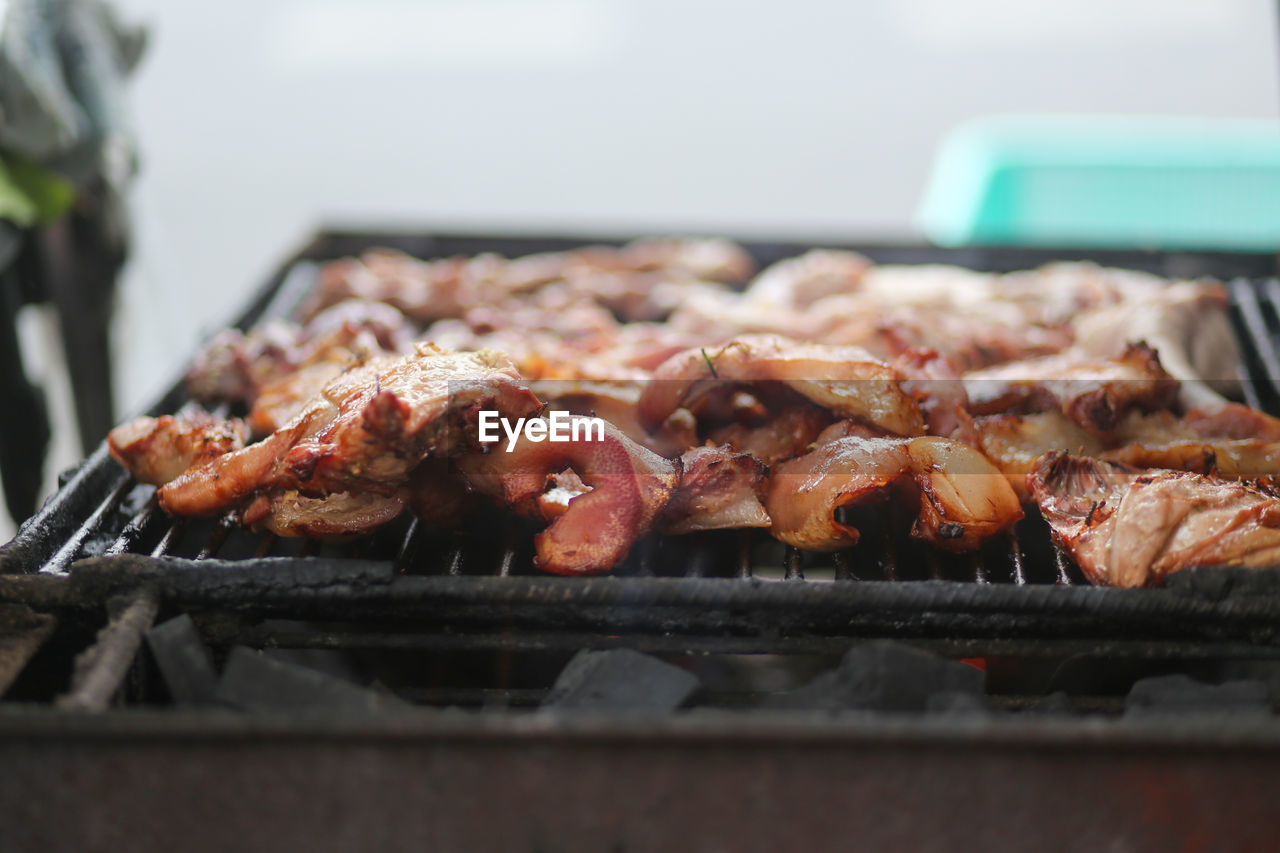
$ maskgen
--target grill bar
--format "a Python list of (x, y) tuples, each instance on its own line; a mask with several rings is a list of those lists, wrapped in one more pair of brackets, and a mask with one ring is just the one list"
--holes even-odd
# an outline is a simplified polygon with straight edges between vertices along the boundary
[(119, 506), (121, 501), (134, 485), (133, 478), (122, 474), (116, 486), (112, 488), (108, 495), (47, 562), (40, 568), (43, 573), (62, 573), (79, 552), (91, 535), (97, 532), (106, 517)]

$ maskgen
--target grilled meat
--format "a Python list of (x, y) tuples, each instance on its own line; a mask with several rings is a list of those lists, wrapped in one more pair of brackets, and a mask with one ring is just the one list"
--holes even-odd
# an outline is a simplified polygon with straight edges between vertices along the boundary
[(695, 414), (699, 398), (730, 383), (737, 385), (765, 382), (781, 383), (839, 418), (858, 418), (882, 430), (899, 435), (917, 435), (923, 432), (923, 420), (917, 404), (900, 388), (898, 372), (858, 348), (801, 344), (774, 336), (742, 336), (718, 347), (691, 349), (672, 357), (655, 371), (639, 402), (640, 421), (647, 429), (654, 430), (679, 407), (690, 408)]
[(217, 457), (243, 447), (248, 431), (241, 419), (219, 420), (198, 406), (191, 403), (174, 416), (142, 417), (113, 429), (108, 437), (108, 448), (113, 457), (141, 482), (159, 486), (179, 477), (191, 467), (201, 465)]
[(340, 492), (320, 497), (310, 497), (293, 490), (287, 490), (259, 496), (244, 511), (242, 520), (244, 524), (265, 529), (279, 536), (325, 539), (341, 539), (367, 533), (395, 519), (405, 507), (405, 501), (397, 495), (388, 496), (367, 492)]
[(1035, 467), (1040, 456), (1055, 450), (1123, 463), (1139, 468), (1175, 469), (1236, 479), (1280, 475), (1280, 422), (1238, 404), (1213, 415), (1194, 410), (1181, 418), (1168, 411), (1146, 413), (1130, 411), (1111, 434), (1102, 438), (1086, 431), (1058, 411), (1023, 416), (1007, 415), (979, 418), (976, 423), (979, 436), (978, 446), (1000, 469), (1023, 500), (1029, 499), (1025, 480)]
[[(1051, 496), (1057, 532), (1074, 511), (1085, 560), (1094, 559), (1108, 495), (1068, 506), (1071, 489), (1141, 494), (1143, 505), (1166, 506), (1195, 492), (1253, 507), (1270, 493), (1256, 484), (1224, 483), (1280, 470), (1280, 421), (1219, 397), (1235, 364), (1221, 286), (1069, 263), (1003, 276), (940, 266), (880, 266), (851, 251), (815, 251), (776, 263), (754, 278), (751, 256), (725, 240), (657, 239), (509, 259), (491, 254), (423, 261), (386, 249), (324, 265), (304, 323), (269, 323), (248, 332), (224, 332), (206, 348), (187, 377), (193, 397), (251, 406), (248, 424), (264, 440), (244, 448), (245, 425), (194, 411), (125, 425), (111, 433), (111, 452), (140, 479), (160, 485), (160, 503), (169, 513), (204, 515), (236, 509), (245, 523), (288, 536), (342, 537), (366, 532), (398, 516), (406, 506), (433, 527), (452, 528), (485, 497), (549, 525), (537, 538), (537, 564), (551, 573), (584, 574), (610, 569), (650, 528), (670, 533), (768, 525), (775, 537), (798, 547), (832, 551), (856, 542), (858, 531), (836, 520), (838, 506), (893, 499), (914, 516), (913, 534), (945, 550), (970, 551), (1020, 518), (1019, 498)], [(474, 436), (482, 406), (511, 419), (561, 410), (609, 422), (604, 441), (536, 442), (527, 436), (483, 454)], [(1217, 538), (1196, 503), (1192, 516), (1174, 522), (1177, 541), (1149, 561), (1146, 583), (1195, 549), (1186, 536), (1203, 535), (1205, 552), (1232, 557), (1245, 534)], [(1138, 473), (1099, 460), (1047, 478), (1043, 454), (1064, 450), (1132, 466), (1185, 469), (1201, 476)], [(1106, 553), (1100, 582), (1133, 581)], [(1254, 533), (1245, 561), (1270, 547)]]
[(709, 445), (690, 449), (681, 455), (681, 479), (662, 516), (659, 527), (664, 533), (677, 534), (716, 529), (768, 527), (771, 521), (760, 500), (768, 467), (751, 454), (739, 452), (725, 446)]
[(201, 351), (185, 378), (187, 389), (197, 400), (253, 403), (266, 386), (288, 379), (300, 366), (322, 362), (341, 363), (350, 359), (405, 352), (415, 334), (405, 317), (390, 305), (366, 300), (354, 299), (335, 304), (304, 325), (278, 321), (267, 322), (247, 332), (231, 329), (219, 333)]
[(566, 501), (566, 506), (535, 539), (535, 564), (547, 572), (572, 575), (595, 574), (611, 569), (651, 527), (666, 506), (680, 479), (680, 465), (657, 455), (628, 439), (622, 432), (606, 424), (602, 440), (583, 430), (576, 440), (557, 442), (531, 440), (524, 431), (508, 451), (476, 452), (460, 458), (458, 464), (472, 488), (525, 515), (547, 521), (541, 499), (551, 478), (569, 467), (589, 490)]
[(1167, 408), (1177, 399), (1178, 383), (1163, 370), (1154, 350), (1144, 343), (1131, 344), (1117, 359), (1089, 360), (1074, 352), (1037, 360), (1018, 362), (966, 373), (964, 379), (971, 412), (976, 415), (1041, 412), (1057, 409), (1085, 429), (1098, 435), (1113, 431), (1124, 413), (1133, 408), (1148, 410)]
[(770, 476), (764, 504), (773, 522), (771, 532), (777, 538), (796, 547), (821, 551), (838, 550), (858, 542), (860, 532), (834, 518), (838, 507), (893, 498), (918, 503), (919, 513), (911, 534), (948, 551), (974, 551), (988, 538), (1008, 528), (1023, 516), (1017, 497), (999, 471), (977, 451), (967, 445), (937, 436), (909, 439), (865, 438), (850, 436), (823, 443), (810, 453), (776, 466)]
[(1268, 567), (1280, 565), (1280, 501), (1270, 487), (1256, 482), (1227, 481), (1214, 476), (1170, 471), (1143, 472), (1114, 463), (1055, 452), (1045, 455), (1027, 481), (1031, 494), (1050, 526), (1054, 540), (1067, 549), (1090, 581), (1096, 584), (1123, 587), (1153, 586), (1172, 572), (1196, 566)]
[(209, 515), (237, 505), (255, 492), (291, 489), (316, 497), (355, 490), (393, 496), (407, 481), (410, 474), (428, 455), (456, 453), (467, 447), (479, 408), (491, 408), (506, 416), (522, 417), (541, 407), (506, 357), (496, 352), (448, 353), (429, 345), (418, 345), (410, 356), (377, 358), (332, 380), (293, 420), (260, 442), (193, 469), (160, 490), (160, 505), (175, 515)]

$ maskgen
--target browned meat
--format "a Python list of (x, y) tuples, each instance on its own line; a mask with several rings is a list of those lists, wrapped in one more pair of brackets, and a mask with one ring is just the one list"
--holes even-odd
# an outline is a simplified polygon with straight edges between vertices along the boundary
[(761, 272), (743, 294), (745, 300), (763, 308), (805, 308), (823, 297), (857, 291), (863, 276), (873, 265), (866, 257), (854, 252), (831, 250), (812, 250), (802, 255), (775, 263)]
[(1280, 441), (1280, 420), (1250, 407), (1236, 403), (1227, 403), (1208, 410), (1194, 409), (1186, 413), (1182, 422), (1199, 436), (1242, 440), (1253, 439), (1271, 442)]
[[(735, 422), (705, 431), (709, 441), (751, 454), (768, 465), (804, 454), (832, 422), (832, 413), (793, 394), (781, 394), (776, 391), (759, 395), (764, 398), (763, 413), (757, 416), (749, 409), (744, 410)], [(746, 400), (760, 404), (754, 395), (743, 395)], [(701, 420), (716, 420), (701, 416)], [(755, 390), (762, 391), (758, 384)]]
[(715, 529), (767, 527), (772, 523), (760, 500), (768, 467), (752, 455), (735, 451), (726, 446), (703, 446), (688, 450), (681, 456), (682, 478), (663, 514), (660, 527), (664, 533), (679, 534)]
[(1280, 564), (1280, 502), (1271, 490), (1250, 482), (1225, 481), (1213, 476), (1167, 471), (1139, 472), (1118, 464), (1055, 452), (1045, 455), (1028, 480), (1030, 490), (1056, 541), (1069, 551), (1091, 583), (1122, 587), (1153, 586), (1170, 573), (1196, 566), (1272, 567)]
[(639, 424), (637, 406), (641, 393), (641, 381), (540, 380), (530, 384), (532, 389), (546, 404), (548, 411), (566, 411), (572, 414), (601, 417), (617, 428), (632, 440), (665, 457), (676, 457), (688, 448), (697, 445), (696, 425), (691, 417), (671, 417), (651, 435)]
[(970, 401), (970, 411), (976, 415), (1041, 412), (1058, 409), (1073, 421), (1094, 434), (1104, 434), (1114, 430), (1121, 417), (1130, 409), (1155, 410), (1170, 407), (1176, 400), (1178, 383), (1163, 370), (1154, 350), (1142, 343), (1129, 345), (1120, 357), (1104, 360), (1084, 360), (1076, 353), (1008, 364), (964, 374), (964, 381)]
[(647, 429), (654, 430), (678, 407), (696, 409), (697, 399), (728, 384), (741, 385), (762, 382), (782, 383), (838, 418), (857, 418), (892, 434), (917, 435), (923, 432), (923, 419), (915, 402), (900, 388), (898, 372), (858, 348), (801, 344), (776, 336), (744, 336), (717, 347), (692, 349), (672, 357), (655, 371), (639, 402), (640, 421)]
[(1021, 500), (1028, 501), (1030, 497), (1026, 484), (1027, 475), (1034, 469), (1039, 458), (1050, 450), (1061, 450), (1092, 456), (1100, 456), (1105, 446), (1103, 441), (1057, 411), (1026, 415), (1000, 415), (978, 418), (975, 423), (979, 438), (977, 445), (1005, 476)]
[(597, 436), (566, 442), (534, 441), (524, 431), (509, 451), (496, 449), (488, 453), (473, 453), (458, 460), (470, 486), (523, 514), (546, 521), (540, 499), (552, 477), (569, 467), (590, 490), (567, 501), (567, 508), (535, 538), (535, 564), (547, 572), (570, 575), (595, 574), (609, 570), (624, 557), (634, 543), (648, 532), (670, 499), (680, 477), (680, 466), (645, 449), (616, 429), (606, 426), (602, 440)]
[(367, 252), (361, 257), (330, 262), (322, 268), (317, 290), (306, 310), (310, 315), (346, 299), (361, 298), (385, 302), (421, 322), (462, 316), (469, 310), (501, 302), (514, 295), (531, 293), (554, 283), (566, 283), (568, 291), (616, 311), (627, 319), (656, 319), (665, 315), (662, 304), (672, 305), (671, 296), (653, 293), (665, 283), (697, 280), (734, 283), (744, 281), (754, 269), (754, 261), (740, 246), (723, 240), (661, 239), (636, 241), (621, 248), (589, 247), (573, 251), (539, 254), (511, 260), (492, 254), (421, 261), (399, 252), (384, 249)]
[(1166, 411), (1147, 413), (1129, 412), (1109, 436), (1094, 436), (1057, 411), (1024, 416), (1005, 415), (980, 418), (976, 421), (982, 450), (1008, 478), (1022, 499), (1028, 500), (1026, 478), (1042, 455), (1055, 450), (1122, 463), (1135, 467), (1181, 470), (1230, 478), (1251, 478), (1280, 474), (1280, 441), (1272, 438), (1236, 438), (1231, 436), (1247, 431), (1241, 428), (1253, 424), (1265, 436), (1272, 426), (1269, 417), (1239, 406), (1240, 411), (1218, 417), (1193, 412), (1182, 418)]
[(834, 519), (837, 507), (887, 498), (892, 487), (900, 498), (919, 499), (919, 515), (911, 533), (945, 550), (972, 551), (988, 538), (1008, 528), (1023, 516), (1016, 496), (1001, 473), (974, 448), (939, 436), (901, 439), (846, 437), (821, 444), (811, 453), (777, 466), (770, 476), (764, 505), (773, 521), (771, 532), (777, 539), (800, 548), (823, 551), (838, 550), (858, 542), (859, 531)]
[(242, 518), (244, 524), (268, 530), (280, 536), (325, 539), (341, 539), (367, 533), (395, 519), (403, 510), (405, 503), (401, 497), (367, 493), (340, 492), (321, 497), (309, 497), (292, 490), (257, 497), (244, 512)]
[(218, 420), (198, 406), (190, 405), (174, 416), (142, 417), (113, 429), (108, 437), (108, 448), (113, 457), (141, 482), (161, 486), (180, 476), (191, 467), (201, 465), (219, 456), (243, 448), (248, 431), (240, 419)]
[(232, 329), (221, 332), (202, 350), (186, 377), (186, 385), (191, 395), (200, 400), (253, 403), (264, 390), (280, 382), (288, 382), (293, 373), (301, 367), (314, 364), (348, 365), (352, 361), (385, 354), (396, 354), (408, 349), (414, 331), (400, 312), (386, 304), (352, 299), (335, 305), (319, 314), (304, 326), (278, 321), (266, 323), (246, 333)]
[(411, 473), (407, 487), (407, 500), (410, 508), (417, 517), (430, 526), (440, 530), (451, 530), (456, 528), (483, 502), (467, 486), (455, 459), (444, 457), (433, 456), (427, 458)]
[(395, 495), (419, 463), (432, 452), (447, 454), (465, 450), (474, 434), (478, 409), (491, 408), (508, 417), (523, 417), (541, 407), (506, 357), (494, 352), (448, 353), (429, 345), (419, 345), (410, 356), (377, 358), (334, 379), (292, 421), (261, 442), (191, 470), (159, 491), (161, 504), (170, 513), (180, 515), (209, 515), (239, 504), (255, 492), (292, 489), (314, 497), (352, 490)]
[(891, 364), (904, 377), (900, 387), (918, 403), (925, 418), (928, 434), (955, 438), (973, 444), (976, 440), (972, 419), (968, 413), (969, 400), (959, 370), (952, 360), (934, 350), (920, 350), (910, 349), (900, 353)]

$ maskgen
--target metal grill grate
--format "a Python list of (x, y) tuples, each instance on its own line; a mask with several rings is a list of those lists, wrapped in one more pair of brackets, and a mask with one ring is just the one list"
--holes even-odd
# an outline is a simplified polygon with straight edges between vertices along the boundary
[[(1170, 589), (1134, 591), (1092, 588), (1065, 554), (1052, 544), (1044, 521), (1034, 516), (972, 555), (944, 555), (907, 536), (908, 525), (889, 510), (850, 509), (846, 520), (864, 532), (860, 545), (834, 554), (808, 553), (785, 547), (761, 531), (723, 531), (642, 540), (608, 578), (552, 578), (532, 567), (534, 526), (502, 512), (449, 532), (407, 518), (360, 540), (339, 545), (250, 533), (228, 518), (171, 522), (156, 505), (153, 487), (135, 484), (100, 449), (0, 557), (7, 571), (40, 572), (50, 582), (39, 590), (0, 575), (12, 598), (35, 595), (54, 603), (81, 603), (158, 570), (167, 602), (185, 608), (231, 610), (247, 618), (338, 619), (342, 632), (273, 633), (267, 629), (241, 625), (266, 644), (576, 647), (609, 645), (622, 634), (636, 647), (765, 651), (837, 649), (852, 636), (898, 636), (936, 643), (957, 654), (1076, 648), (1131, 648), (1133, 643), (1207, 643), (1269, 655), (1280, 618), (1280, 584), (1257, 572), (1233, 588), (1193, 570), (1175, 576)], [(1231, 282), (1232, 311), (1244, 351), (1239, 371), (1248, 402), (1265, 410), (1280, 411), (1280, 283), (1239, 278)], [(282, 271), (247, 321), (284, 313), (310, 285), (316, 267), (303, 261)], [(78, 559), (80, 576), (108, 578), (102, 585), (69, 582), (65, 574)], [(1004, 258), (1003, 268), (1032, 266), (1054, 255)], [(910, 262), (967, 260), (918, 254), (880, 258)], [(1174, 258), (1163, 273), (1212, 273), (1214, 267), (1179, 269)], [(514, 254), (560, 246), (533, 244), (501, 250)], [(175, 409), (178, 398), (172, 393), (161, 406)], [(764, 261), (773, 249), (757, 247)]]

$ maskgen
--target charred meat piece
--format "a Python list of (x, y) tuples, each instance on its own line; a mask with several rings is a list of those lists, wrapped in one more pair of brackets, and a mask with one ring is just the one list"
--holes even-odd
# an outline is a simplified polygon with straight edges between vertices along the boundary
[(1057, 409), (1091, 433), (1104, 434), (1114, 430), (1120, 419), (1130, 409), (1153, 410), (1169, 408), (1176, 400), (1179, 385), (1161, 366), (1154, 350), (1143, 343), (1131, 344), (1117, 359), (1088, 360), (1075, 353), (1009, 364), (964, 374), (964, 381), (970, 401), (970, 411), (976, 415), (1043, 412)]
[(1226, 481), (1213, 476), (1171, 471), (1140, 472), (1119, 464), (1056, 452), (1045, 455), (1027, 481), (1031, 494), (1049, 524), (1055, 541), (1066, 548), (1092, 583), (1120, 587), (1155, 586), (1170, 573), (1196, 566), (1272, 567), (1280, 564), (1280, 501), (1271, 488), (1252, 482)]
[(975, 550), (988, 538), (1008, 528), (1023, 516), (1017, 497), (999, 471), (974, 448), (939, 436), (902, 439), (845, 437), (822, 444), (811, 453), (777, 466), (771, 474), (764, 505), (772, 519), (773, 536), (798, 548), (823, 551), (838, 550), (858, 542), (859, 531), (836, 520), (834, 511), (841, 506), (893, 498), (918, 504), (919, 512), (912, 534), (940, 548), (955, 551)]
[(289, 423), (261, 442), (189, 471), (160, 490), (161, 505), (173, 515), (208, 515), (235, 506), (257, 491), (295, 490), (319, 498), (336, 492), (363, 491), (393, 496), (407, 481), (411, 472), (430, 454), (456, 454), (471, 445), (478, 409), (490, 408), (505, 416), (521, 417), (537, 411), (541, 404), (524, 384), (508, 358), (496, 352), (449, 353), (424, 343), (408, 356), (377, 358), (334, 379)]
[(681, 457), (681, 480), (662, 516), (660, 527), (663, 533), (677, 534), (716, 529), (768, 527), (771, 521), (760, 500), (768, 467), (751, 454), (738, 452), (729, 447), (709, 445), (688, 450)]
[(728, 384), (741, 385), (762, 382), (780, 382), (838, 418), (856, 418), (896, 435), (917, 435), (923, 432), (923, 420), (917, 405), (901, 388), (897, 371), (860, 349), (799, 343), (775, 336), (741, 336), (718, 347), (691, 349), (672, 357), (655, 371), (639, 402), (640, 422), (646, 429), (655, 430), (676, 408), (694, 408), (699, 398)]
[(601, 438), (590, 426), (573, 441), (533, 441), (526, 429), (511, 446), (511, 450), (495, 449), (488, 453), (473, 453), (457, 460), (472, 488), (527, 516), (547, 521), (541, 498), (552, 478), (569, 467), (589, 490), (568, 500), (566, 508), (535, 539), (535, 565), (548, 572), (566, 575), (596, 574), (609, 570), (625, 556), (635, 542), (649, 531), (670, 499), (680, 477), (679, 465), (659, 456), (628, 439), (622, 432), (606, 424)]
[(219, 420), (195, 404), (186, 406), (175, 416), (142, 417), (113, 429), (108, 437), (108, 448), (113, 457), (140, 482), (161, 486), (180, 476), (190, 468), (201, 465), (217, 457), (243, 447), (248, 431), (241, 419)]

